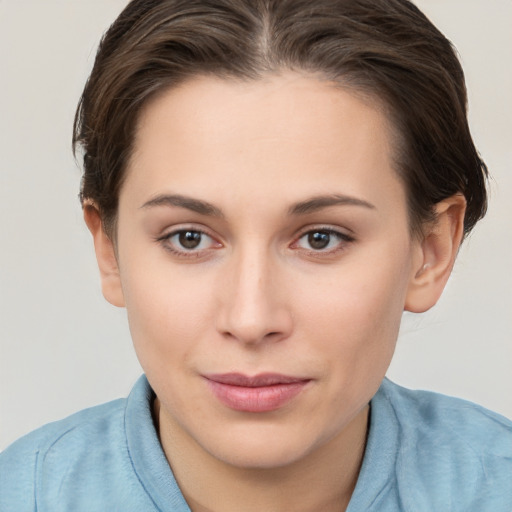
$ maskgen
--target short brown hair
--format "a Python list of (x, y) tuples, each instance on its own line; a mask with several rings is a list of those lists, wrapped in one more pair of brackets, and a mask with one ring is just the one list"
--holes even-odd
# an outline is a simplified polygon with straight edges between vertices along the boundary
[(467, 97), (463, 72), (453, 46), (413, 3), (404, 0), (132, 0), (105, 34), (100, 44), (93, 69), (85, 87), (75, 117), (73, 144), (82, 146), (84, 170), (81, 192), (81, 201), (90, 200), (99, 208), (107, 234), (113, 236), (120, 188), (132, 148), (137, 121), (143, 105), (158, 92), (173, 87), (194, 76), (210, 74), (224, 78), (255, 80), (266, 74), (288, 69), (315, 73), (372, 96), (383, 102), (400, 137), (396, 153), (397, 171), (406, 186), (411, 227), (416, 232), (426, 220), (433, 220), (433, 205), (457, 192), (463, 194), (467, 201), (464, 229), (466, 235), (486, 212), (486, 167), (474, 146), (467, 122)]

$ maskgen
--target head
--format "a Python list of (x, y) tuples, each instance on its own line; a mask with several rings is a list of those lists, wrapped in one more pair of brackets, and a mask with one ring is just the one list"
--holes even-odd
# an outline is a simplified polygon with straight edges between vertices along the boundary
[(133, 148), (137, 122), (144, 105), (157, 94), (176, 87), (195, 76), (208, 75), (230, 80), (258, 80), (285, 70), (296, 70), (315, 74), (374, 100), (384, 107), (398, 136), (395, 143), (396, 170), (406, 186), (412, 232), (419, 232), (424, 223), (433, 219), (434, 205), (459, 192), (467, 201), (464, 229), (466, 235), (486, 211), (485, 177), (486, 169), (473, 144), (467, 121), (467, 100), (463, 72), (452, 45), (411, 2), (404, 0), (319, 1), (312, 3), (306, 0), (206, 1), (156, 1), (147, 2), (131, 1), (103, 38), (76, 115), (73, 142), (84, 149), (84, 173), (80, 200), (92, 202), (99, 211), (109, 236), (115, 239), (115, 224), (119, 194)]
[[(435, 304), (449, 275), (460, 242), (485, 212), (485, 168), (472, 142), (466, 119), (466, 96), (462, 70), (451, 45), (412, 4), (404, 0), (290, 0), (132, 1), (105, 35), (77, 113), (74, 140), (84, 150), (83, 200), (86, 220), (94, 236), (105, 296), (115, 305), (126, 307), (137, 354), (161, 403), (161, 423), (192, 450), (198, 447), (218, 460), (256, 468), (291, 463), (341, 439), (351, 424), (363, 425), (364, 411), (383, 377), (393, 353), (402, 310), (423, 311)], [(256, 400), (224, 390), (223, 378), (253, 377), (271, 372), (298, 380), (298, 395), (282, 403), (269, 391)]]

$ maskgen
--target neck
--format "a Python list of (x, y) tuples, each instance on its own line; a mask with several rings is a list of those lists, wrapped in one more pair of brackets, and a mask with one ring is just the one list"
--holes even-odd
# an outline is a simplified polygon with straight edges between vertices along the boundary
[(296, 512), (342, 512), (346, 510), (357, 480), (365, 449), (369, 406), (362, 410), (338, 435), (299, 460), (285, 466), (265, 469), (237, 467), (215, 458), (203, 450), (180, 429), (169, 428), (169, 423), (163, 420), (159, 402), (155, 400), (155, 423), (159, 426), (161, 443), (183, 495), (193, 512), (238, 512), (242, 509), (246, 512), (260, 511), (277, 512), (292, 510)]

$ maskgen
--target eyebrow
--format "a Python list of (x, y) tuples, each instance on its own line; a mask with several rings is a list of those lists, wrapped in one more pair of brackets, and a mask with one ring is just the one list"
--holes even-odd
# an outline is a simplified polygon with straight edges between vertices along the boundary
[(316, 196), (306, 200), (297, 203), (291, 206), (289, 210), (289, 215), (303, 215), (315, 212), (324, 208), (341, 205), (356, 206), (376, 210), (376, 207), (372, 204), (364, 200), (350, 196), (334, 194), (332, 195), (326, 195)]
[[(328, 207), (341, 205), (356, 206), (363, 207), (369, 209), (377, 209), (374, 205), (364, 200), (350, 196), (334, 194), (316, 196), (294, 204), (288, 209), (288, 215), (295, 216), (309, 214)], [(207, 201), (201, 200), (178, 194), (163, 194), (150, 199), (141, 206), (143, 209), (162, 206), (172, 206), (184, 208), (195, 212), (202, 215), (224, 218), (222, 211), (217, 207)]]
[(149, 208), (161, 206), (174, 206), (184, 208), (195, 212), (202, 215), (209, 216), (224, 217), (220, 209), (208, 202), (201, 200), (177, 194), (169, 195), (163, 194), (165, 195), (159, 195), (144, 203), (140, 208)]

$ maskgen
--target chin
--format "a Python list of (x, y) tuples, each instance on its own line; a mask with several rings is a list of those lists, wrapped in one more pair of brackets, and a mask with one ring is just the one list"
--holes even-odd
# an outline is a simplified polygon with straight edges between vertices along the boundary
[(237, 468), (252, 469), (275, 469), (291, 465), (307, 456), (315, 447), (317, 443), (303, 435), (297, 436), (295, 432), (287, 432), (277, 427), (273, 428), (267, 425), (258, 425), (251, 429), (228, 433), (224, 432), (223, 439), (209, 440), (209, 446), (202, 445), (214, 458)]
[(295, 450), (289, 447), (280, 447), (278, 450), (247, 447), (241, 447), (238, 449), (233, 449), (223, 452), (212, 453), (212, 455), (226, 464), (242, 469), (251, 470), (263, 470), (276, 469), (289, 466), (302, 459), (305, 455), (304, 450)]

